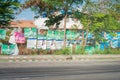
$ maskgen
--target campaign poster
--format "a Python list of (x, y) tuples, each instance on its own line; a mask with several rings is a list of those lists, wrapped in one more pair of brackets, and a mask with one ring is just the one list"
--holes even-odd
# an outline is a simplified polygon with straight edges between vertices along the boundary
[(64, 41), (60, 40), (56, 40), (56, 49), (62, 49), (64, 44)]
[(47, 34), (47, 30), (42, 29), (38, 29), (38, 39), (46, 39)]
[(8, 55), (13, 54), (14, 54), (15, 49), (15, 45), (13, 44), (7, 45), (9, 44), (2, 44), (1, 53), (4, 54)]
[(37, 43), (37, 47), (38, 49), (42, 49), (43, 41), (44, 40), (38, 40)]
[(36, 41), (38, 41), (34, 38), (28, 38), (27, 41), (27, 49), (36, 49)]
[(46, 48), (50, 50), (51, 46), (52, 40), (47, 40), (46, 43)]
[(6, 30), (2, 29), (0, 29), (0, 39), (5, 39), (6, 35)]
[(54, 38), (54, 31), (52, 30), (48, 30), (47, 33), (47, 40), (55, 39)]
[(24, 28), (24, 33), (25, 37), (30, 38), (36, 38), (37, 34), (37, 29), (35, 28)]
[(52, 40), (50, 48), (51, 50), (55, 50), (56, 48), (56, 40)]
[(16, 44), (15, 37), (14, 35), (11, 35), (9, 39), (9, 43), (14, 44)]
[(20, 32), (15, 32), (14, 35), (15, 35), (15, 39), (16, 43), (25, 43), (25, 40), (24, 33)]

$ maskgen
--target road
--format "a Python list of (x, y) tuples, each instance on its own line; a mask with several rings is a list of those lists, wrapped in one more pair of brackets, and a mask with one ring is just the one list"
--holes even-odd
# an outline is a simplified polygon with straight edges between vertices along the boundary
[(78, 61), (74, 62), (74, 61), (72, 62), (18, 62), (12, 63), (8, 62), (4, 63), (0, 63), (0, 80), (120, 80), (120, 61)]

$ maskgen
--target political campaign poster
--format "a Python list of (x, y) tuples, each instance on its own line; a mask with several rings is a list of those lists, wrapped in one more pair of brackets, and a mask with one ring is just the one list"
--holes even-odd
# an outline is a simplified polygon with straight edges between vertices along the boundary
[(117, 37), (120, 41), (120, 32), (117, 32)]
[(76, 37), (80, 35), (78, 34), (74, 34), (76, 33), (70, 30), (67, 30), (66, 32), (67, 40), (75, 40)]
[(55, 30), (54, 32), (54, 36), (55, 40), (60, 40), (60, 31), (59, 30)]
[(118, 48), (118, 42), (119, 44), (118, 39), (113, 39), (111, 42), (111, 47), (114, 48)]
[(35, 28), (24, 28), (24, 33), (25, 37), (30, 38), (36, 38), (37, 34), (37, 29)]
[(58, 39), (63, 40), (64, 38), (64, 31), (60, 30), (59, 29), (59, 34), (60, 38)]
[(51, 46), (52, 40), (47, 40), (46, 43), (46, 49), (50, 50)]
[(46, 40), (47, 38), (47, 30), (39, 29), (38, 30), (38, 39), (41, 39), (44, 40), (42, 39)]
[(64, 41), (60, 40), (56, 40), (56, 49), (62, 49), (64, 44)]
[(38, 49), (42, 49), (43, 42), (44, 41), (39, 39), (37, 42), (37, 47)]
[(15, 35), (15, 39), (16, 43), (25, 43), (25, 38), (23, 33), (21, 32), (15, 32), (14, 35)]
[(27, 41), (27, 49), (36, 49), (36, 40), (37, 42), (36, 38), (28, 38)]
[(42, 46), (41, 46), (44, 51), (45, 49), (46, 51), (47, 47), (48, 42), (46, 40), (42, 40)]
[(4, 54), (8, 55), (13, 54), (14, 54), (15, 49), (15, 45), (13, 44), (7, 45), (9, 44), (2, 44), (1, 53)]
[(4, 29), (0, 29), (0, 39), (5, 39), (6, 35), (6, 30)]
[(54, 39), (54, 31), (52, 30), (48, 30), (47, 33), (47, 40), (51, 40)]
[(11, 35), (9, 41), (9, 43), (14, 44), (16, 44), (15, 37), (15, 35)]
[(53, 50), (57, 49), (56, 48), (56, 41), (54, 39), (51, 43), (50, 49)]
[(57, 40), (63, 40), (64, 38), (64, 31), (60, 30), (55, 30), (54, 33), (54, 39)]
[(19, 54), (19, 50), (17, 44), (15, 44), (14, 53), (11, 55), (18, 55)]

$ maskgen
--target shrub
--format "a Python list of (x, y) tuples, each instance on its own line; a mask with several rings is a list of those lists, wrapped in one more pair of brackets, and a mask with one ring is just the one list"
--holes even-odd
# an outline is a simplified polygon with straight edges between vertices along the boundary
[(107, 48), (109, 49), (101, 50), (96, 50), (92, 53), (95, 54), (120, 54), (120, 49), (115, 49)]
[[(81, 49), (77, 49), (75, 52), (75, 54), (87, 54), (84, 49), (80, 48)], [(74, 53), (73, 52), (73, 54), (74, 54)]]
[(67, 47), (59, 50), (57, 50), (53, 53), (57, 55), (63, 55), (61, 54), (66, 55), (70, 55), (71, 53), (71, 49)]

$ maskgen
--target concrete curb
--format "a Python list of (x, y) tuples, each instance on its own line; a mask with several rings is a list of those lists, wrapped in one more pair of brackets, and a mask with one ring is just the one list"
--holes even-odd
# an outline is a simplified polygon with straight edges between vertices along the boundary
[(99, 61), (97, 60), (120, 60), (120, 55), (19, 55), (17, 56), (0, 56), (0, 62), (31, 62), (35, 61), (33, 62), (47, 61), (82, 61), (93, 60), (97, 61), (95, 60)]

